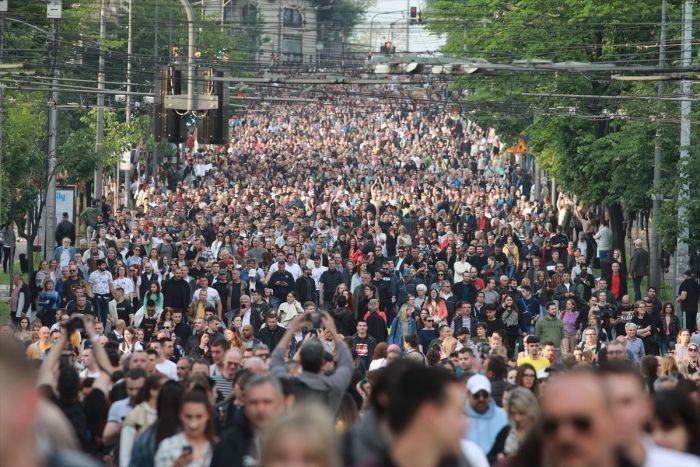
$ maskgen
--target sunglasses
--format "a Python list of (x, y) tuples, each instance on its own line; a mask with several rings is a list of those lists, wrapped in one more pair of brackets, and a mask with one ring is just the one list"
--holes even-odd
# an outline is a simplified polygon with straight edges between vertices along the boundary
[(542, 422), (542, 429), (545, 434), (553, 434), (557, 432), (559, 428), (565, 425), (571, 425), (578, 433), (586, 433), (590, 431), (592, 427), (592, 422), (590, 418), (583, 416), (571, 416), (573, 417), (551, 418), (544, 418)]
[(474, 399), (486, 399), (490, 398), (490, 394), (485, 391), (480, 391), (475, 394), (471, 394)]

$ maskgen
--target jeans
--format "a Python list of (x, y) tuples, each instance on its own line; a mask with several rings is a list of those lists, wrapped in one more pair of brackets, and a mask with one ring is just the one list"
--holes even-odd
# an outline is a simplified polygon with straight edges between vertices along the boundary
[(637, 301), (641, 300), (641, 285), (643, 277), (641, 276), (636, 276), (633, 280), (633, 284), (635, 297), (635, 301)]
[(600, 250), (598, 253), (598, 257), (599, 259), (603, 259), (608, 257), (608, 250)]
[(665, 356), (668, 352), (670, 345), (672, 341), (669, 337), (665, 335), (661, 335), (659, 339), (660, 354), (661, 356)]
[(6, 273), (8, 272), (8, 266), (14, 255), (13, 254), (13, 247), (3, 246), (2, 251), (3, 249), (2, 258), (3, 272)]
[(108, 304), (111, 299), (111, 294), (95, 294), (93, 300), (93, 305), (95, 314), (101, 322), (106, 323), (108, 315)]
[(282, 300), (277, 298), (273, 296), (270, 301), (272, 306), (275, 311), (277, 311), (279, 307), (282, 302)]
[(512, 278), (515, 271), (515, 265), (510, 265), (506, 266), (506, 274), (509, 279), (511, 279)]

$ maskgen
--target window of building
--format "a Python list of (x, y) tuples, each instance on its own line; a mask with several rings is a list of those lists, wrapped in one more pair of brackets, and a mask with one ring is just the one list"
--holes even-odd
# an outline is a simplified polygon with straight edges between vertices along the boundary
[(297, 9), (291, 8), (285, 8), (283, 11), (283, 26), (286, 27), (298, 28), (302, 27), (303, 20), (301, 12)]
[(302, 40), (301, 36), (292, 36), (284, 35), (282, 42), (282, 51), (283, 57), (285, 61), (302, 61)]

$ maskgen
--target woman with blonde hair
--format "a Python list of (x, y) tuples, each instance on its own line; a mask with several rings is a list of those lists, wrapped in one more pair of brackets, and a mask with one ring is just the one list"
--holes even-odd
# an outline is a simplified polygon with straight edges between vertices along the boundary
[(338, 456), (338, 444), (334, 421), (326, 409), (318, 405), (310, 405), (300, 404), (286, 411), (281, 415), (272, 419), (260, 437), (260, 467), (280, 467), (294, 465), (304, 465), (308, 467), (338, 467), (342, 465)]
[(403, 352), (404, 349), (403, 344), (406, 336), (417, 334), (417, 325), (415, 320), (411, 315), (413, 311), (413, 306), (408, 303), (406, 303), (401, 306), (397, 315), (391, 323), (388, 341), (389, 344), (397, 344)]
[(442, 358), (450, 358), (450, 355), (456, 351), (457, 344), (458, 342), (456, 338), (450, 336), (445, 338), (441, 345), (440, 349)]
[(537, 399), (533, 392), (523, 387), (517, 387), (509, 391), (509, 396), (504, 407), (508, 415), (509, 424), (500, 431), (496, 437), (492, 448), (486, 457), (492, 462), (501, 459), (513, 456), (518, 450), (534, 426), (539, 417), (540, 411)]
[(665, 356), (660, 359), (659, 370), (658, 376), (670, 376), (676, 378), (677, 380), (688, 379), (690, 376), (688, 372), (687, 366), (685, 362), (680, 362), (676, 361), (673, 357), (669, 356)]

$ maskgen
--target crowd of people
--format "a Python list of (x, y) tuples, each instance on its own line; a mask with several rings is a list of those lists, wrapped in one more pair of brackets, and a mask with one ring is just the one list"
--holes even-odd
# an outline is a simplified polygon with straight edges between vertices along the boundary
[(266, 104), (231, 118), (229, 145), (187, 148), (178, 167), (162, 173), (161, 184), (135, 178), (129, 189), (134, 209), (97, 200), (80, 214), (80, 232), (66, 214), (56, 229), (57, 248), (28, 279), (16, 273), (10, 300), (11, 322), (0, 326), (0, 390), (0, 426), (14, 427), (0, 438), (0, 466), (72, 465), (151, 466), (474, 466), (700, 466), (700, 379), (697, 266), (687, 272), (676, 299), (683, 319), (678, 318), (675, 303), (661, 303), (656, 287), (642, 288), (650, 257), (639, 239), (629, 260), (615, 248), (606, 218), (562, 193), (554, 206), (546, 184), (536, 193), (526, 159), (509, 154), (495, 132), (451, 114), (441, 102), (451, 94), (437, 81), (419, 91), (425, 100), (411, 100), (417, 90), (396, 84), (363, 89), (362, 98), (329, 86), (326, 99), (310, 104)]

